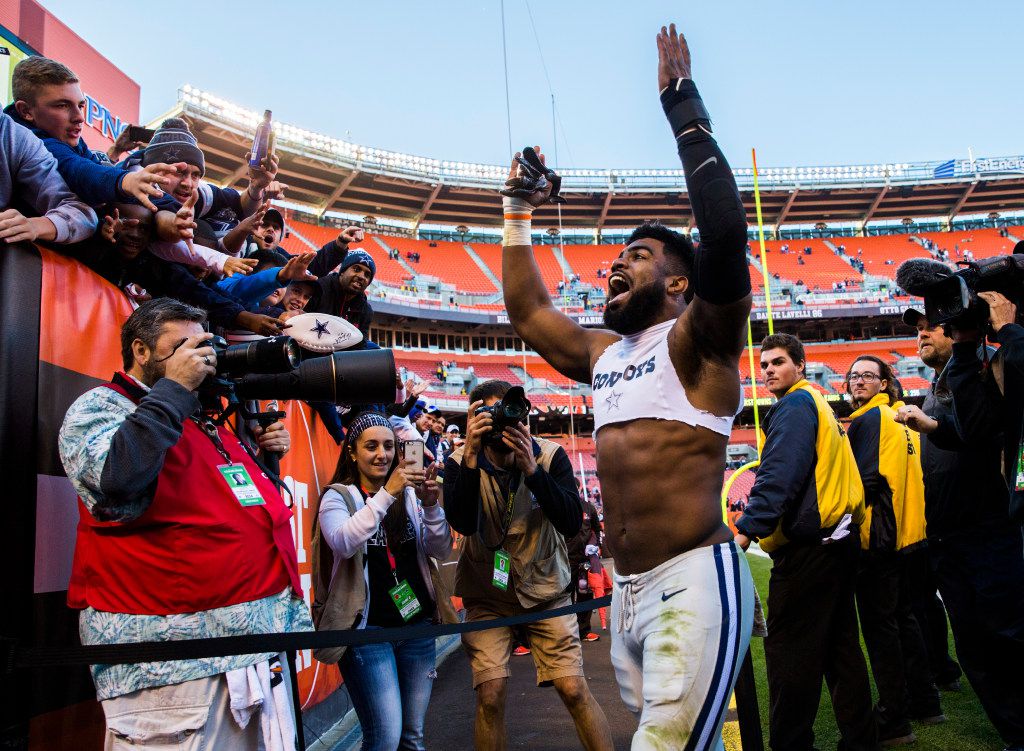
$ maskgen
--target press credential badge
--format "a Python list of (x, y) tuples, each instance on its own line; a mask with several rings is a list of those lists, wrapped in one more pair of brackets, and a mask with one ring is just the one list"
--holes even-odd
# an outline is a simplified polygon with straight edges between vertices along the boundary
[(509, 554), (502, 550), (495, 551), (493, 576), (492, 579), (492, 584), (503, 591), (507, 590), (509, 581), (510, 559)]
[(217, 467), (228, 487), (242, 506), (264, 505), (265, 501), (256, 486), (244, 465), (240, 464), (225, 464)]
[(403, 580), (401, 583), (389, 590), (389, 594), (399, 611), (404, 621), (408, 621), (423, 610), (407, 580)]

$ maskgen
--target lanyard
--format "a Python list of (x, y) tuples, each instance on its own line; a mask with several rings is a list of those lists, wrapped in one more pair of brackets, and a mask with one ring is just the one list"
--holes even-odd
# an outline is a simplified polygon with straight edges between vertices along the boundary
[(484, 526), (480, 521), (483, 514), (483, 503), (481, 502), (478, 508), (478, 528), (480, 531), (481, 540), (487, 549), (493, 552), (501, 549), (506, 539), (511, 526), (515, 502), (515, 498), (521, 478), (519, 472), (516, 471), (510, 474), (504, 517), (500, 528), (501, 532), (501, 537), (496, 546), (490, 546), (484, 538)]
[(234, 463), (227, 451), (219, 435), (219, 431), (212, 421), (208, 419), (202, 420), (195, 417), (191, 418), (200, 429), (210, 438), (218, 452), (222, 455), (228, 464)]
[[(397, 576), (397, 564), (396, 559), (390, 548), (390, 544), (382, 521), (378, 528), (384, 540), (384, 545), (392, 576), (397, 586), (399, 583)], [(360, 484), (359, 489), (365, 501), (369, 499), (369, 494)]]

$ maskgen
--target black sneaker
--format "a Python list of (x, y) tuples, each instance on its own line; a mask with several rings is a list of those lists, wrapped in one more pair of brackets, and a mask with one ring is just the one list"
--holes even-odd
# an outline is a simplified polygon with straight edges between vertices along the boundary
[(914, 721), (927, 726), (937, 725), (946, 722), (947, 718), (941, 711), (934, 713), (930, 713), (923, 715), (913, 717)]
[(957, 678), (945, 683), (938, 683), (937, 687), (940, 691), (947, 692), (958, 692), (962, 690), (962, 686), (961, 681)]

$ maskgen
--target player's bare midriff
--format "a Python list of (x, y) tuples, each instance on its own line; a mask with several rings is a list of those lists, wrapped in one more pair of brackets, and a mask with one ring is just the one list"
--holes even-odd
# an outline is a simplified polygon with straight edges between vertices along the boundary
[(605, 426), (597, 434), (597, 466), (601, 484), (605, 515), (604, 526), (617, 573), (630, 574), (645, 572), (686, 551), (731, 540), (733, 536), (724, 522), (720, 497), (728, 437), (701, 427), (694, 427), (675, 421), (641, 419), (630, 422)]

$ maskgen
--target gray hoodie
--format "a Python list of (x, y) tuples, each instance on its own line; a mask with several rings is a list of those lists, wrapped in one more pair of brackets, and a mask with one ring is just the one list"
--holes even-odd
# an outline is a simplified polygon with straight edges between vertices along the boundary
[(0, 114), (0, 210), (6, 210), (13, 205), (27, 215), (46, 216), (56, 227), (56, 243), (73, 243), (88, 239), (94, 232), (98, 223), (95, 212), (72, 193), (58, 172), (56, 159), (46, 150), (41, 140), (29, 130), (14, 122), (7, 114)]

